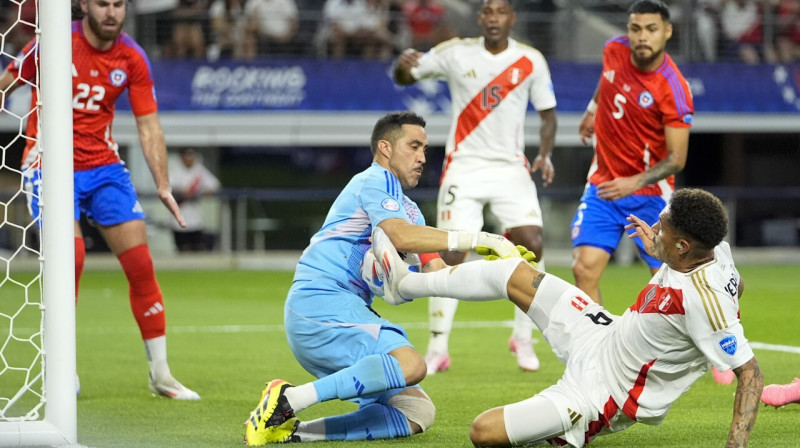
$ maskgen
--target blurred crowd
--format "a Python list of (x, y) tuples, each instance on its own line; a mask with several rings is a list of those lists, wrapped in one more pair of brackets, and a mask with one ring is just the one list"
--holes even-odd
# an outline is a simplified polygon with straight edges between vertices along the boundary
[[(478, 0), (137, 0), (129, 5), (135, 14), (129, 15), (128, 29), (153, 59), (229, 59), (244, 60), (263, 57), (359, 58), (389, 60), (406, 48), (411, 47), (424, 51), (443, 41), (459, 35), (470, 36), (478, 35), (474, 15)], [(670, 52), (679, 59), (712, 62), (719, 61), (739, 61), (751, 64), (792, 62), (800, 59), (800, 0), (670, 0), (678, 42), (689, 41), (688, 45)], [(564, 9), (565, 0), (517, 0), (519, 18), (514, 37), (537, 47), (550, 59), (571, 59), (569, 51), (557, 51), (558, 45), (565, 45), (564, 33), (576, 35), (569, 27), (585, 26), (570, 20), (565, 32), (563, 17), (576, 15), (570, 13), (579, 7), (593, 16), (616, 16), (629, 2), (620, 1), (604, 2), (589, 0), (568, 2), (572, 10)], [(34, 36), (35, 0), (22, 0), (18, 2), (0, 2), (0, 29), (7, 30), (4, 52), (7, 57)], [(615, 23), (622, 33), (625, 23)]]

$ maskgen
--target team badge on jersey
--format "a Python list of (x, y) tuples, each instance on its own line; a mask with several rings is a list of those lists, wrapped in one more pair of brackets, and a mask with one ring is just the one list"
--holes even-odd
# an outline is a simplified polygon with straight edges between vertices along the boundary
[(110, 72), (109, 79), (112, 84), (117, 87), (121, 86), (125, 83), (127, 79), (127, 75), (125, 71), (121, 69), (117, 68)]
[(652, 106), (654, 102), (654, 99), (652, 94), (648, 91), (644, 91), (639, 95), (638, 102), (640, 106), (644, 108), (648, 108)]
[(397, 211), (400, 209), (400, 205), (395, 199), (391, 198), (387, 198), (382, 201), (381, 206), (385, 209), (389, 211)]
[(719, 343), (720, 346), (723, 351), (732, 356), (736, 353), (738, 344), (735, 336), (731, 335), (723, 338)]

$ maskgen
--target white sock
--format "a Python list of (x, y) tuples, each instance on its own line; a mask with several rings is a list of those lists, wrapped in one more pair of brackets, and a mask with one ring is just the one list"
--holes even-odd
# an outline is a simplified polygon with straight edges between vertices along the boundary
[(154, 338), (143, 340), (145, 347), (146, 354), (150, 368), (150, 372), (154, 379), (169, 377), (171, 374), (167, 361), (167, 355), (166, 336), (162, 336)]
[(296, 413), (318, 402), (318, 395), (315, 386), (311, 383), (307, 383), (305, 384), (294, 387), (287, 388), (284, 393), (290, 405), (295, 412)]
[(455, 314), (458, 304), (458, 300), (444, 297), (429, 297), (429, 328), (431, 332), (427, 351), (444, 354), (448, 353), (449, 339), (453, 324)]
[(399, 284), (399, 294), (404, 297), (421, 297), (440, 296), (451, 297), (466, 301), (487, 301), (508, 298), (507, 284), (510, 278), (520, 262), (525, 262), (520, 258), (512, 258), (503, 260), (489, 261), (480, 260), (462, 264), (430, 273), (409, 273)]

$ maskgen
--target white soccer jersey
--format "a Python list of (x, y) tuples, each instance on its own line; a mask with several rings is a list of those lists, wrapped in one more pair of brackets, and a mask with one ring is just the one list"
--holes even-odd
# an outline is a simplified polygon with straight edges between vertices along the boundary
[(509, 47), (495, 56), (485, 49), (483, 37), (466, 39), (456, 38), (440, 44), (425, 54), (420, 60), (418, 66), (410, 69), (414, 79), (437, 78), (447, 80), (452, 100), (452, 122), (446, 148), (445, 170), (452, 161), (473, 159), (479, 162), (493, 161), (525, 164), (523, 130), (528, 101), (539, 111), (551, 109), (557, 106), (548, 66), (544, 57), (538, 50), (509, 38)]
[(734, 265), (728, 243), (723, 242), (715, 248), (713, 260), (687, 273), (676, 272), (664, 264), (651, 281), (640, 293), (636, 301), (610, 329), (611, 333), (604, 344), (598, 344), (597, 358), (612, 396), (628, 417), (647, 424), (659, 424), (673, 403), (707, 370), (709, 361), (720, 370), (740, 367), (754, 356), (745, 336), (739, 318), (738, 289), (740, 276)]

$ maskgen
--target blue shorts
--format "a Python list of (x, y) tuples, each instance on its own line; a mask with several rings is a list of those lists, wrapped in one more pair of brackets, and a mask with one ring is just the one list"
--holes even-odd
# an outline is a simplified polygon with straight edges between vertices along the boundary
[[(624, 232), (624, 228), (628, 223), (626, 219), (630, 214), (634, 214), (648, 224), (653, 225), (659, 220), (659, 216), (667, 204), (663, 197), (657, 196), (633, 195), (614, 201), (603, 200), (597, 196), (597, 186), (588, 183), (571, 226), (573, 247), (586, 245), (600, 248), (611, 254), (615, 251)], [(663, 264), (646, 253), (642, 241), (638, 238), (633, 238), (644, 261), (652, 268), (658, 268)], [(628, 234), (635, 233), (629, 230)]]
[[(143, 220), (145, 216), (130, 178), (130, 174), (123, 164), (119, 163), (81, 171), (74, 172), (74, 220), (79, 220), (82, 213), (90, 220), (104, 226), (109, 226), (138, 219)], [(40, 214), (41, 170), (36, 169), (26, 173), (26, 190), (28, 194), (29, 213), (38, 223)]]
[[(298, 362), (310, 373), (319, 379), (351, 366), (364, 357), (375, 354), (384, 354), (401, 347), (412, 346), (404, 329), (381, 317), (358, 296), (345, 290), (333, 281), (319, 278), (312, 281), (295, 281), (290, 289), (285, 306), (284, 318), (288, 343)], [(359, 397), (351, 400), (363, 406), (375, 402), (384, 402), (403, 389), (394, 389), (383, 393)]]

